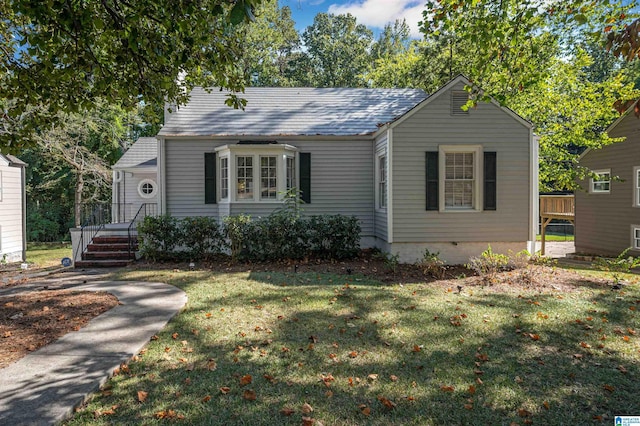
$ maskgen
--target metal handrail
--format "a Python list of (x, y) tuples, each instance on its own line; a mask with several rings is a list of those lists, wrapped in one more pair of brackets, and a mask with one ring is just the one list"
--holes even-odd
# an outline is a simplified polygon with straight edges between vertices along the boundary
[[(83, 223), (80, 228), (80, 238), (75, 253), (80, 253), (80, 259), (83, 259), (88, 247), (96, 236), (105, 226), (105, 219), (108, 221), (109, 214), (104, 213), (108, 211), (104, 208), (105, 204), (98, 204), (93, 206), (90, 214), (85, 215)], [(85, 240), (89, 242), (85, 246), (84, 242)], [(81, 215), (83, 213), (81, 209)]]
[(132, 258), (133, 250), (134, 242), (133, 244), (134, 230), (137, 238), (137, 224), (143, 221), (145, 217), (150, 216), (157, 216), (157, 203), (143, 203), (140, 207), (133, 219), (132, 219), (127, 231), (128, 237), (128, 254), (129, 258)]

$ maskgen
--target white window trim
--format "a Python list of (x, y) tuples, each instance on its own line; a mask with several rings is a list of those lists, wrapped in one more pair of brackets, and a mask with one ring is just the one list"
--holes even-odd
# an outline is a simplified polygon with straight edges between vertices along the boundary
[(632, 197), (633, 202), (632, 207), (640, 207), (640, 166), (633, 167), (633, 182), (632, 186), (633, 190), (633, 199)]
[[(138, 188), (137, 186), (138, 193), (141, 197), (145, 199), (149, 199), (155, 197), (157, 193), (158, 189), (156, 182), (151, 179), (142, 179), (138, 184)], [(151, 184), (153, 188), (153, 191), (149, 194), (145, 194), (142, 190), (142, 186), (146, 184)]]
[[(297, 148), (293, 146), (286, 144), (250, 145), (252, 144), (231, 144), (218, 147), (215, 150), (220, 158), (229, 158), (229, 197), (225, 199), (219, 199), (219, 203), (261, 203), (265, 204), (274, 203), (282, 203), (283, 195), (286, 191), (286, 157), (293, 157), (295, 160), (295, 182), (299, 182), (298, 169), (299, 171), (298, 161)], [(260, 158), (266, 156), (277, 156), (277, 199), (261, 199), (260, 183)], [(236, 187), (237, 179), (236, 158), (239, 156), (249, 156), (253, 157), (253, 198), (249, 199), (238, 199)], [(221, 187), (220, 172), (218, 175), (218, 187)]]
[[(388, 158), (386, 150), (383, 149), (376, 152), (374, 169), (375, 167), (375, 202), (376, 210), (383, 211), (387, 209), (389, 198), (389, 175)], [(382, 199), (380, 191), (380, 183), (381, 185), (380, 176), (380, 162), (381, 158), (385, 158), (386, 174), (385, 186), (386, 190), (386, 203), (382, 206)]]
[(636, 231), (640, 231), (640, 225), (633, 225), (632, 223), (631, 228), (631, 248), (634, 250), (640, 250), (640, 241), (636, 243)]
[[(483, 171), (481, 165), (481, 161), (483, 149), (482, 145), (439, 145), (438, 165), (439, 199), (439, 212), (456, 213), (461, 213), (478, 212), (482, 211), (483, 201), (482, 185), (483, 179)], [(447, 153), (474, 153), (474, 206), (471, 208), (445, 208), (445, 161)]]
[(0, 202), (3, 201), (4, 188), (3, 183), (3, 175), (1, 170), (0, 173)]
[(590, 178), (589, 191), (589, 193), (596, 194), (609, 194), (611, 189), (611, 169), (601, 169), (599, 170), (595, 170), (592, 172), (598, 175), (599, 175), (607, 173), (609, 176), (608, 183), (609, 181), (609, 189), (607, 190), (596, 190), (594, 186), (596, 182), (597, 183), (599, 183), (608, 182), (604, 180), (596, 181), (595, 182), (593, 178)]

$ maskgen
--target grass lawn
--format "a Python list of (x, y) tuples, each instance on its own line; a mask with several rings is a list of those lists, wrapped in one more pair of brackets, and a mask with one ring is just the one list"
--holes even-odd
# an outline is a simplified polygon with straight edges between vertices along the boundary
[[(572, 235), (562, 235), (546, 234), (545, 237), (545, 241), (574, 241), (574, 236)], [(536, 239), (537, 241), (541, 241), (541, 235), (537, 235)]]
[(61, 259), (65, 257), (72, 257), (72, 248), (71, 243), (27, 243), (27, 262), (30, 266), (30, 268), (36, 268), (38, 269), (56, 266), (61, 266)]
[(313, 424), (338, 425), (507, 425), (512, 424), (565, 425), (612, 424), (614, 414), (640, 414), (640, 316), (640, 284), (636, 275), (622, 291), (614, 291), (598, 282), (577, 280), (572, 291), (497, 290), (465, 285), (459, 295), (456, 284), (464, 281), (384, 285), (373, 280), (344, 275), (255, 272), (231, 273), (200, 271), (138, 269), (121, 272), (116, 279), (164, 281), (186, 290), (189, 300), (185, 308), (67, 424), (164, 424), (173, 419), (185, 424), (264, 425)]

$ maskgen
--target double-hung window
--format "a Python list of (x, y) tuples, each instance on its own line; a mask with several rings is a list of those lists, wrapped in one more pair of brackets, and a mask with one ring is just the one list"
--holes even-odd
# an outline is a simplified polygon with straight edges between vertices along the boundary
[(253, 187), (253, 156), (240, 155), (236, 157), (236, 174), (237, 178), (236, 185), (236, 198), (240, 200), (248, 200), (254, 198)]
[(290, 190), (296, 187), (296, 170), (295, 163), (296, 161), (294, 156), (286, 156), (286, 190)]
[(386, 155), (379, 155), (377, 158), (378, 198), (378, 207), (382, 209), (386, 208), (387, 204), (387, 159)]
[(260, 156), (260, 174), (261, 178), (260, 197), (263, 200), (273, 200), (277, 199), (277, 156)]
[(632, 245), (633, 249), (640, 250), (640, 225), (632, 225)]
[(481, 179), (480, 168), (480, 159), (482, 152), (481, 146), (439, 146), (440, 153), (439, 157), (440, 165), (439, 169), (440, 187), (440, 202), (441, 210), (448, 211), (458, 211), (480, 210), (480, 183)]
[(221, 157), (220, 160), (220, 193), (221, 199), (225, 200), (229, 198), (229, 157)]
[(611, 173), (610, 169), (606, 170), (594, 170), (595, 177), (591, 178), (590, 193), (610, 193), (611, 177)]

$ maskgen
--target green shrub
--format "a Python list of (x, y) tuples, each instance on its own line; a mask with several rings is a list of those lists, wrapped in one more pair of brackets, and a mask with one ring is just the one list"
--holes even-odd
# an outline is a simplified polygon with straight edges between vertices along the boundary
[(489, 284), (494, 282), (496, 274), (506, 269), (509, 262), (509, 257), (506, 255), (493, 252), (491, 246), (489, 245), (487, 250), (481, 253), (480, 257), (471, 257), (468, 264), (464, 265), (469, 269), (474, 271), (479, 276), (480, 276), (485, 284)]
[(439, 258), (440, 252), (432, 253), (426, 248), (422, 259), (418, 262), (418, 266), (423, 270), (424, 275), (428, 275), (434, 277), (432, 278), (440, 279), (444, 278), (446, 268), (444, 265), (444, 261)]
[(170, 216), (164, 215), (162, 216), (147, 216), (137, 227), (139, 238), (139, 248), (142, 255), (143, 256), (154, 261), (159, 260), (164, 260), (175, 259), (175, 255), (174, 251), (181, 241), (181, 234), (177, 218)]
[(358, 220), (355, 216), (331, 215), (320, 215), (318, 216), (311, 216), (308, 220), (309, 240), (311, 251), (314, 255), (322, 258), (343, 259), (354, 257), (359, 253), (359, 246), (361, 229)]
[(253, 227), (250, 216), (241, 214), (236, 216), (229, 216), (224, 218), (224, 233), (227, 239), (227, 243), (233, 259), (240, 259), (246, 254), (245, 241), (250, 239), (253, 233), (251, 227)]
[(220, 226), (216, 218), (206, 217), (188, 217), (179, 221), (180, 233), (179, 245), (183, 247), (188, 258), (193, 261), (206, 260), (223, 252), (225, 247), (224, 235)]
[(599, 257), (593, 264), (596, 268), (610, 273), (613, 279), (614, 285), (619, 285), (622, 280), (621, 273), (629, 273), (631, 269), (640, 267), (640, 257), (628, 256), (628, 252), (631, 250), (631, 246), (622, 252), (615, 258), (612, 259)]

